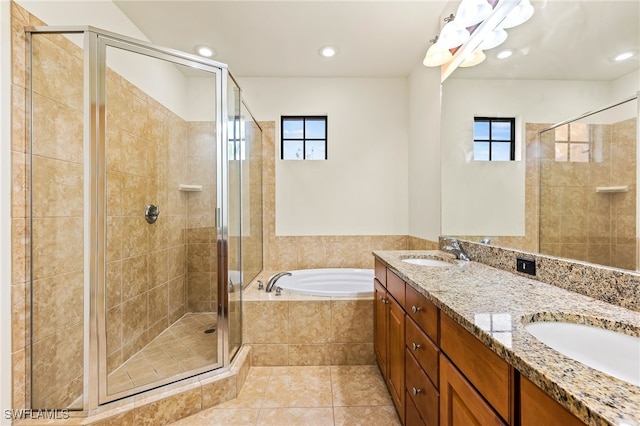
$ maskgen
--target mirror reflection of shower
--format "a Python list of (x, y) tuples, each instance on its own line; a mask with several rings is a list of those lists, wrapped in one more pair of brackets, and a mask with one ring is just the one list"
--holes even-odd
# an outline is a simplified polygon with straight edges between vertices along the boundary
[(540, 252), (547, 254), (632, 270), (637, 269), (637, 171), (638, 102), (635, 98), (573, 120), (561, 123), (541, 132), (539, 235)]

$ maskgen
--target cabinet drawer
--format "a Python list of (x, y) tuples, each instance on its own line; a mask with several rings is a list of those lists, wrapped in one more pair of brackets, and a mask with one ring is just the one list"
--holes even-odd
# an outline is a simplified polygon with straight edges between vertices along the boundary
[(406, 392), (405, 397), (406, 404), (405, 409), (406, 409), (405, 418), (405, 426), (426, 426), (419, 413), (417, 408), (413, 402), (408, 392)]
[[(451, 360), (473, 385), (505, 420), (510, 421), (512, 417), (511, 404), (513, 392), (513, 370), (509, 365), (478, 339), (459, 325), (446, 314), (441, 314), (441, 333), (440, 348)], [(444, 368), (441, 362), (440, 369)], [(440, 386), (444, 386), (441, 381)]]
[(386, 287), (389, 292), (396, 300), (403, 307), (405, 303), (405, 282), (393, 272), (387, 269), (386, 280)]
[(438, 325), (439, 311), (437, 307), (425, 297), (409, 285), (406, 285), (406, 296), (405, 309), (409, 315), (435, 343), (439, 342), (438, 337)]
[(439, 351), (437, 347), (426, 334), (422, 332), (416, 323), (410, 319), (406, 319), (405, 339), (407, 350), (411, 352), (421, 367), (429, 377), (436, 388), (438, 387), (438, 355)]
[(405, 381), (406, 389), (410, 399), (412, 400), (425, 424), (430, 425), (438, 425), (439, 397), (438, 392), (420, 366), (409, 350), (406, 348), (405, 357)]
[(379, 260), (375, 257), (374, 264), (374, 274), (375, 276), (382, 285), (386, 287), (386, 268), (384, 264)]

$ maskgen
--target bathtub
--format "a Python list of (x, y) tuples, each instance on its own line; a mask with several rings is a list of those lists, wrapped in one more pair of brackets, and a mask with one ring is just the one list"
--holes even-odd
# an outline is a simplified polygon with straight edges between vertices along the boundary
[(334, 268), (323, 268), (318, 269), (293, 270), (291, 276), (283, 276), (277, 280), (276, 285), (284, 290), (295, 293), (317, 296), (346, 297), (364, 297), (373, 295), (374, 286), (373, 282), (374, 276), (374, 269)]

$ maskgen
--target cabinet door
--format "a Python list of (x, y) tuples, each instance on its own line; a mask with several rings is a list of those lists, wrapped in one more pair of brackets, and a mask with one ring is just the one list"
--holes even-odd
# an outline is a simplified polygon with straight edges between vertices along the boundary
[(387, 337), (388, 321), (388, 296), (386, 290), (377, 279), (374, 279), (374, 352), (379, 366), (383, 376), (386, 379), (388, 375), (387, 366), (387, 361), (388, 341)]
[(468, 426), (475, 425), (479, 426), (498, 425), (507, 425), (500, 417), (455, 367), (445, 356), (441, 355), (440, 362), (440, 425), (447, 426)]
[(404, 424), (404, 403), (405, 391), (404, 373), (405, 319), (405, 313), (401, 306), (391, 297), (389, 297), (388, 344), (388, 367), (387, 386), (391, 395), (392, 399), (402, 421)]
[(534, 384), (525, 377), (521, 376), (521, 426), (553, 425), (574, 426), (584, 425), (585, 424), (561, 405), (550, 397)]

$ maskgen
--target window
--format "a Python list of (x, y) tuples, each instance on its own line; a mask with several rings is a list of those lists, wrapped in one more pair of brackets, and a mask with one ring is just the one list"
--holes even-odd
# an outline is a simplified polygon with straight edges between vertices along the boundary
[(281, 159), (288, 160), (327, 160), (327, 116), (281, 116)]
[(570, 123), (555, 128), (555, 161), (560, 162), (589, 162), (590, 142), (589, 125), (582, 123)]
[(515, 160), (515, 118), (503, 118), (475, 117), (473, 134), (474, 136), (474, 160), (479, 161), (511, 161)]

